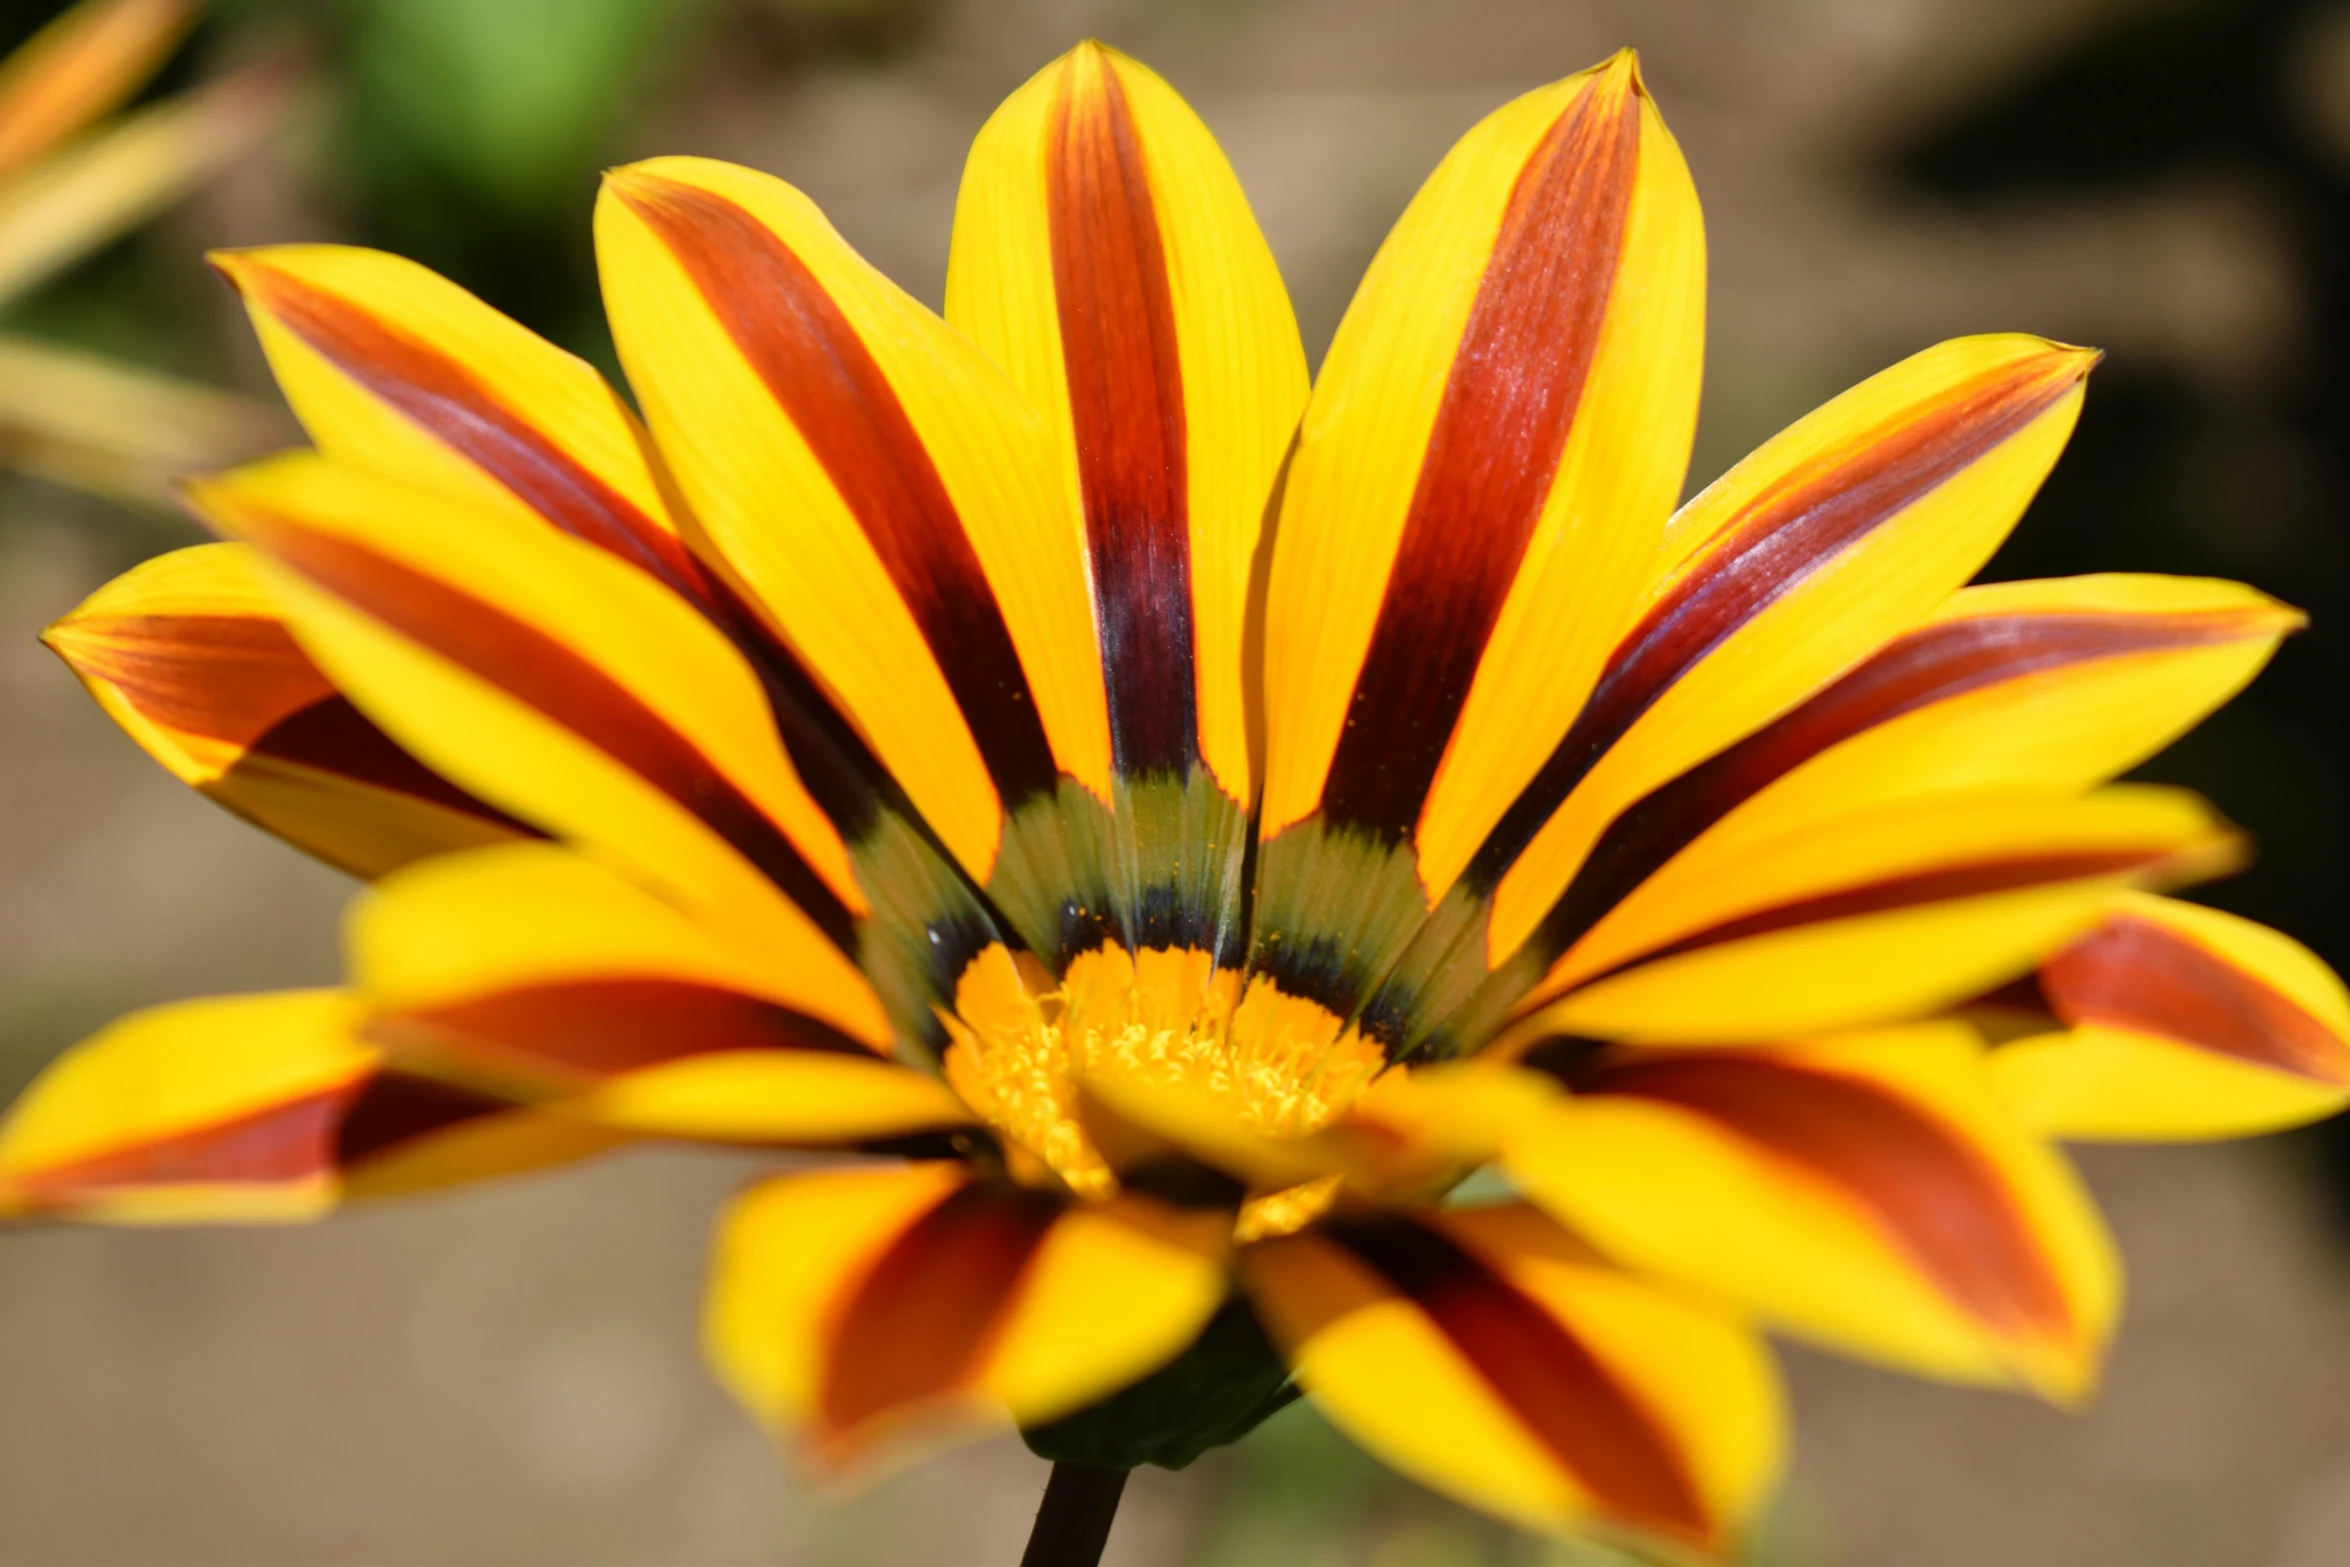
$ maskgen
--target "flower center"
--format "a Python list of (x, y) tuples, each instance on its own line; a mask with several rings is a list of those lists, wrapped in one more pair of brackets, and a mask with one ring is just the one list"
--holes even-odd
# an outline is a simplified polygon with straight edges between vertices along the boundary
[(1126, 949), (1109, 944), (1073, 959), (1057, 986), (1034, 960), (993, 946), (973, 961), (958, 982), (945, 1067), (949, 1081), (971, 1106), (1005, 1136), (1015, 1163), (1032, 1158), (1080, 1194), (1102, 1197), (1116, 1190), (1117, 1179), (1077, 1116), (1082, 1082), (1118, 1074), (1207, 1096), (1250, 1132), (1291, 1138), (1317, 1132), (1343, 1114), (1384, 1065), (1382, 1050), (1324, 1007), (1214, 965), (1209, 952), (1186, 948)]

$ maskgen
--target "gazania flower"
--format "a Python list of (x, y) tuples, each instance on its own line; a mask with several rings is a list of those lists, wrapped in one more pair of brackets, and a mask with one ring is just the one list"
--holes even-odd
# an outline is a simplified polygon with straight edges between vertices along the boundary
[(1938, 1376), (2084, 1397), (2119, 1301), (2110, 1243), (2051, 1137), (2219, 1136), (2316, 1117), (2350, 1098), (2350, 998), (2286, 938), (2154, 893), (2233, 862), (2236, 835), (2189, 794), (2109, 782), (2237, 690), (2299, 617), (2235, 584), (2122, 575), (1967, 587), (2059, 454), (2096, 355), (2021, 335), (1942, 343), (1793, 425), (1677, 512), (1697, 402), (1705, 264), (1692, 182), (1628, 54), (1501, 107), (1447, 156), (1382, 247), (1312, 389), (1276, 267), (1213, 138), (1157, 76), (1087, 44), (1015, 93), (981, 133), (961, 191), (943, 322), (867, 267), (791, 186), (725, 163), (663, 158), (610, 174), (595, 219), (610, 319), (644, 425), (595, 373), (406, 261), (304, 246), (219, 257), (316, 448), (199, 482), (188, 499), (229, 540), (150, 561), (53, 627), (49, 641), (149, 752), (226, 806), (362, 877), (347, 990), (200, 1001), (134, 1016), (65, 1055), (0, 1133), (0, 1189), (22, 1213), (113, 1220), (281, 1218), (667, 1138), (861, 1155), (753, 1185), (721, 1221), (706, 1333), (718, 1374), (805, 1464), (828, 1475), (1009, 1423), (1061, 1468), (1055, 1529), (1103, 1528), (1126, 1467), (1187, 1462), (1302, 1393), (1397, 1468), (1520, 1523), (1727, 1549), (1768, 1485), (1782, 1442), (1765, 1325)]

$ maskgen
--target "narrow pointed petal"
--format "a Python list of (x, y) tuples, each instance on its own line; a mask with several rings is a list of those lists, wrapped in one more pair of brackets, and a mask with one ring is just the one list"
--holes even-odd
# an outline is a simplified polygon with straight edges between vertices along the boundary
[(2091, 934), (2042, 966), (2039, 987), (2068, 1031), (2018, 1041), (1991, 1054), (1993, 1073), (2025, 1119), (2049, 1135), (2075, 1140), (2162, 1141), (2233, 1137), (2298, 1125), (2330, 1115), (2350, 1102), (2350, 992), (2315, 953), (2277, 932), (2220, 911), (2151, 896), (2133, 896)]
[[(948, 272), (946, 318), (987, 351), (1046, 419), (1058, 465), (1081, 505), (1123, 825), (1112, 886), (1118, 935), (1130, 949), (1169, 944), (1222, 945), (1227, 910), (1236, 906), (1256, 770), (1244, 633), (1252, 576), (1274, 481), (1307, 395), (1305, 359), (1286, 291), (1240, 186), (1210, 132), (1162, 79), (1118, 52), (1087, 42), (1046, 68), (1010, 98), (980, 131), (964, 175)], [(1179, 792), (1185, 808), (1165, 811), (1158, 797)]]
[(972, 1116), (941, 1081), (887, 1059), (891, 1039), (877, 999), (862, 982), (844, 984), (824, 961), (823, 937), (808, 929), (797, 946), (743, 947), (699, 926), (675, 907), (574, 853), (551, 845), (530, 845), (435, 861), (388, 880), (354, 912), (349, 937), (353, 983), (375, 1008), (368, 1036), (413, 1069), (559, 1107), (567, 1115), (640, 1132), (744, 1142), (836, 1145), (963, 1126)]
[(1130, 777), (1204, 762), (1227, 796), (1244, 805), (1254, 797), (1241, 654), (1249, 576), (1274, 478), (1307, 396), (1305, 359), (1286, 291), (1236, 178), (1208, 130), (1165, 82), (1132, 59), (1089, 42), (1043, 70), (999, 109), (975, 142), (959, 199), (946, 316), (992, 356), (1048, 420), (1060, 462), (1083, 501), (1119, 770)]
[(821, 1474), (868, 1472), (921, 1447), (1065, 1415), (1153, 1370), (1192, 1341), (1224, 1297), (1228, 1215), (1184, 1214), (1132, 1195), (1094, 1204), (979, 1179), (954, 1164), (919, 1164), (780, 1177), (744, 1193), (720, 1222), (705, 1320), (705, 1348), (721, 1378), (761, 1425), (792, 1441), (805, 1462)]
[(1779, 1388), (1765, 1349), (1738, 1321), (1617, 1272), (1521, 1203), (1330, 1227), (1248, 1248), (1243, 1275), (1266, 1326), (1317, 1407), (1372, 1452), (1416, 1479), (1524, 1526), (1557, 1531), (1624, 1526), (1687, 1547), (1719, 1551), (1734, 1540), (1775, 1473), (1783, 1440)]
[(1476, 853), (1469, 880), (1494, 892), (1488, 951), (1497, 963), (1530, 935), (1609, 823), (1643, 795), (1763, 725), (1913, 626), (1978, 569), (2012, 527), (2070, 435), (2094, 353), (2017, 335), (1959, 339), (1918, 354), (1836, 399), (1769, 442), (1676, 514), (1641, 617), (1615, 648), (1591, 700)]
[(2086, 1396), (2119, 1305), (2118, 1261), (2091, 1201), (2059, 1156), (2022, 1127), (1994, 1088), (1970, 1031), (1943, 1023), (1803, 1045), (1683, 1052), (1627, 1051), (1567, 1073), (1575, 1093), (1514, 1137), (1504, 1165), (1528, 1195), (1623, 1264), (1692, 1283), (1749, 1306), (1782, 1327), (1926, 1374), (1964, 1381), (2019, 1382), (2064, 1403)]
[(645, 436), (624, 404), (596, 371), (422, 266), (383, 252), (336, 245), (293, 245), (213, 254), (212, 263), (241, 296), (282, 391), (320, 450), (339, 463), (456, 494), (483, 508), (523, 512), (637, 565), (685, 596), (707, 588), (711, 579), (682, 541), (645, 456)]
[(1272, 572), (1266, 641), (1268, 764), (1262, 830), (1267, 839), (1313, 814), (1388, 837), (1418, 833), (1424, 879), (1439, 892), (1539, 757), (1531, 738), (1562, 733), (1624, 619), (1687, 464), (1701, 354), (1703, 261), (1698, 211), (1686, 169), (1626, 55), (1501, 108), (1454, 147), (1387, 239), (1332, 345), (1291, 462)]
[(1106, 703), (1074, 498), (1059, 481), (1045, 424), (982, 353), (859, 259), (800, 192), (763, 174), (701, 159), (660, 159), (608, 175), (597, 213), (598, 253), (618, 349), (668, 465), (700, 522), (785, 640), (802, 657), (958, 860), (982, 883), (994, 873), (1007, 810), (1054, 790), (1063, 773), (1106, 801), (1111, 777)]
[(185, 35), (196, 10), (193, 0), (83, 0), (55, 18), (0, 64), (0, 178), (7, 177), (125, 101), (153, 74)]
[(1858, 1026), (1939, 1010), (2024, 973), (2099, 919), (2117, 894), (2134, 885), (2181, 882), (2220, 873), (2239, 862), (2240, 840), (2197, 796), (2154, 786), (2117, 785), (2082, 798), (2004, 795), (1932, 797), (1828, 823), (1767, 843), (1692, 848), (1618, 904), (1554, 966), (1527, 1004), (1567, 993), (1540, 1016), (1554, 1031), (1643, 1040), (1756, 1039)]
[(111, 582), (42, 635), (111, 717), (168, 771), (215, 801), (340, 869), (371, 879), (421, 857), (527, 837), (531, 830), (425, 767), (358, 712), (298, 646), (276, 611), (247, 545), (215, 544), (191, 547), (152, 559)]
[(1613, 822), (1528, 945), (1537, 955), (1554, 957), (1681, 855), (1715, 865), (1741, 851), (1901, 802), (1978, 790), (2063, 793), (2104, 781), (2143, 760), (2241, 688), (2301, 619), (2297, 612), (2237, 584), (2161, 577), (2102, 576), (1962, 589), (1931, 617), (1783, 717), (1652, 793)]
[(506, 1102), (390, 1072), (361, 1036), (364, 1007), (338, 991), (308, 991), (190, 1001), (133, 1014), (69, 1050), (44, 1072), (0, 1121), (0, 1214), (125, 1223), (264, 1222), (315, 1219), (347, 1198), (415, 1191), (567, 1162), (605, 1151), (624, 1139), (609, 1130), (518, 1110)]
[[(428, 764), (516, 816), (578, 845), (745, 938), (795, 943), (810, 922), (844, 949), (863, 905), (841, 842), (785, 758), (758, 682), (736, 652), (692, 607), (604, 552), (531, 523), (298, 454), (192, 485), (190, 500), (214, 524), (261, 547), (272, 590), (299, 640), (361, 709)], [(844, 951), (829, 960), (844, 985), (855, 980)]]

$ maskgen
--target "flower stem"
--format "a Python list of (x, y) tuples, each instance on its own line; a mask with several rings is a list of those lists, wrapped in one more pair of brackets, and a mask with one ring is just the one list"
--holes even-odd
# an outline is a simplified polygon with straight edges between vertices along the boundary
[(1053, 1465), (1020, 1567), (1096, 1567), (1107, 1541), (1129, 1471), (1061, 1460)]

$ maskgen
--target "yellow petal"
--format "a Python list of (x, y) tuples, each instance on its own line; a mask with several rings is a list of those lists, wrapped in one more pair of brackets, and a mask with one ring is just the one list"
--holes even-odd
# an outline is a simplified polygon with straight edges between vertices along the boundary
[(1764, 724), (1916, 623), (1979, 567), (2014, 524), (2070, 434), (2093, 353), (2018, 335), (1959, 339), (1912, 357), (1838, 398), (1766, 444), (1676, 514), (1640, 619), (1613, 651), (1594, 697), (1477, 854), (1471, 880), (1495, 890), (1488, 951), (1498, 964), (1535, 929), (1608, 824), (1649, 791)]
[(1277, 268), (1233, 173), (1210, 132), (1164, 80), (1128, 57), (1089, 41), (1047, 67), (1001, 106), (975, 141), (958, 201), (945, 316), (989, 353), (1047, 419), (1060, 465), (1083, 500), (1118, 765), (1129, 776), (1203, 761), (1228, 797), (1245, 805), (1254, 798), (1242, 639), (1251, 569), (1275, 475), (1306, 399), (1307, 375), (1297, 328)]
[(1623, 1053), (1569, 1076), (1576, 1094), (1521, 1128), (1506, 1153), (1506, 1169), (1529, 1195), (1623, 1263), (1709, 1288), (1807, 1336), (1926, 1374), (1967, 1381), (2019, 1381), (2063, 1402), (2085, 1397), (2119, 1305), (2118, 1263), (2092, 1204), (2061, 1159), (2023, 1128), (1994, 1090), (1970, 1030), (1942, 1023), (1802, 1045), (1719, 1051)]
[(502, 1102), (387, 1072), (361, 1037), (363, 1006), (342, 992), (304, 991), (183, 1002), (135, 1013), (68, 1050), (37, 1079), (0, 1122), (0, 1212), (119, 1223), (262, 1222), (315, 1219), (347, 1196), (385, 1195), (506, 1174), (601, 1153), (621, 1140), (613, 1132), (515, 1110)]
[(1626, 55), (1511, 102), (1471, 130), (1432, 175), (1377, 255), (1325, 361), (1290, 467), (1270, 579), (1265, 654), (1268, 754), (1261, 832), (1268, 839), (1319, 810), (1329, 822), (1396, 836), (1417, 830), (1422, 880), (1439, 893), (1581, 703), (1622, 625), (1685, 470), (1696, 404), (1704, 296), (1701, 223), (1686, 169)]
[(512, 840), (529, 829), (428, 770), (361, 715), (299, 648), (270, 599), (249, 545), (212, 543), (160, 555), (112, 581), (42, 635), (110, 716), (159, 763), (212, 799), (339, 868), (371, 878), (428, 855)]
[(746, 949), (700, 927), (673, 906), (569, 851), (545, 844), (435, 860), (390, 879), (356, 911), (351, 928), (353, 980), (378, 1009), (369, 1033), (407, 1066), (549, 1105), (572, 1118), (643, 1133), (764, 1144), (837, 1145), (966, 1125), (973, 1117), (942, 1081), (884, 1058), (891, 1040), (870, 989), (833, 984), (818, 934), (805, 931), (800, 948)]
[(2069, 1032), (2019, 1041), (1993, 1052), (1993, 1072), (2028, 1121), (2052, 1135), (2079, 1140), (2183, 1140), (2236, 1136), (2299, 1124), (2334, 1113), (2350, 1100), (2350, 994), (2323, 961), (2296, 941), (2238, 916), (2143, 894), (2126, 899), (2100, 927), (2043, 966), (2039, 985)]
[(1131, 1195), (1096, 1205), (974, 1179), (958, 1165), (920, 1165), (785, 1177), (765, 1182), (739, 1198), (721, 1222), (706, 1314), (705, 1345), (722, 1379), (758, 1420), (794, 1444), (818, 1473), (867, 1472), (916, 1448), (1066, 1414), (1153, 1370), (1191, 1342), (1223, 1298), (1228, 1215), (1186, 1215)]
[(1767, 844), (1727, 846), (1717, 855), (1701, 840), (1614, 908), (1554, 968), (1533, 999), (1570, 992), (1542, 1016), (1559, 1032), (1657, 1040), (1752, 1039), (1862, 1025), (1939, 1009), (2013, 978), (2096, 922), (2118, 892), (2134, 884), (2192, 879), (2228, 869), (2240, 851), (2235, 834), (2195, 795), (2149, 786), (2113, 786), (2083, 798), (1999, 795), (1932, 797), (1819, 825)]
[(1730, 1316), (1619, 1274), (1520, 1204), (1317, 1230), (1249, 1248), (1243, 1274), (1260, 1315), (1309, 1396), (1343, 1431), (1413, 1478), (1525, 1526), (1562, 1532), (1611, 1525), (1714, 1551), (1733, 1541), (1775, 1473), (1783, 1437), (1778, 1385), (1764, 1347)]
[(1106, 801), (1110, 774), (1107, 713), (1074, 498), (1059, 480), (1044, 423), (982, 353), (863, 263), (800, 192), (769, 177), (704, 159), (661, 159), (611, 173), (596, 213), (599, 260), (619, 351), (668, 465), (695, 514), (785, 639), (823, 683), (950, 850), (983, 883), (994, 871), (1005, 810), (1051, 788), (1063, 772)]
[[(811, 921), (842, 947), (863, 904), (842, 844), (783, 754), (756, 678), (717, 631), (689, 605), (602, 551), (539, 526), (298, 454), (193, 485), (191, 501), (214, 523), (263, 547), (272, 592), (304, 647), (367, 714), (419, 757), (474, 792), (676, 898), (703, 918), (748, 940), (796, 943)], [(859, 984), (845, 954), (828, 960), (840, 984)]]

